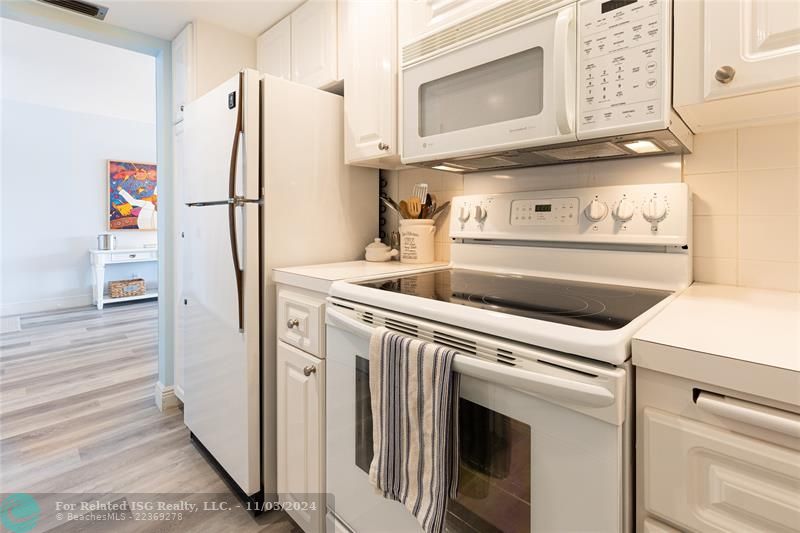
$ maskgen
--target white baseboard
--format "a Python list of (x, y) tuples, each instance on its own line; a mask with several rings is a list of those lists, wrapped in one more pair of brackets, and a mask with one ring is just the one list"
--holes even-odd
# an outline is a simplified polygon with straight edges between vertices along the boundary
[(77, 295), (55, 298), (11, 303), (3, 302), (0, 306), (0, 316), (9, 316), (72, 308), (79, 307), (89, 306), (93, 304), (93, 298), (91, 292), (83, 295)]
[(164, 412), (169, 409), (177, 407), (182, 403), (175, 394), (173, 386), (164, 386), (161, 382), (157, 382), (155, 386), (154, 396), (155, 402), (160, 411)]

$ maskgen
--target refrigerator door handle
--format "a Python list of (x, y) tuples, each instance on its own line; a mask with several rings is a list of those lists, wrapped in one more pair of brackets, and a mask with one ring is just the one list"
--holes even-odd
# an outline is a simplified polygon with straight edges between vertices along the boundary
[(214, 201), (209, 201), (191, 202), (184, 204), (188, 207), (203, 207), (225, 205), (235, 203), (235, 199), (228, 199), (224, 200)]
[(236, 198), (236, 172), (240, 138), (243, 134), (243, 81), (244, 73), (240, 71), (239, 76), (238, 104), (236, 124), (230, 161), (229, 184), (229, 197), (232, 201), (228, 205), (229, 232), (234, 271), (236, 280), (238, 311), (238, 323), (240, 332), (243, 331), (244, 300), (243, 296), (243, 273), (239, 257), (236, 224), (236, 211), (237, 203), (234, 199)]

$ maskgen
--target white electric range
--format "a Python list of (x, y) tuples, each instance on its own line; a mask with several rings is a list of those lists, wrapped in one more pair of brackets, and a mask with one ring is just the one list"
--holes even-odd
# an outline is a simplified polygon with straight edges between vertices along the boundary
[(632, 518), (632, 382), (629, 345), (635, 332), (691, 283), (691, 201), (686, 184), (673, 183), (542, 191), (454, 198), (451, 221), (452, 265), (441, 270), (360, 283), (334, 282), (327, 307), (327, 490), (333, 494), (328, 516), (337, 527), (359, 532), (417, 532), (420, 526), (402, 505), (377, 496), (367, 479), (373, 444), (368, 375), (369, 336), (379, 326), (457, 349), (454, 369), (462, 374), (459, 439), (461, 458), (459, 496), (448, 504), (447, 531), (527, 531), (631, 531)]

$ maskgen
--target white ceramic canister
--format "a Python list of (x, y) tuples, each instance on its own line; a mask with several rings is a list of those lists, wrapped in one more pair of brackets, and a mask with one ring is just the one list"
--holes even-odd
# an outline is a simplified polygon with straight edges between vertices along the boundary
[(400, 260), (404, 263), (432, 263), (434, 260), (434, 238), (436, 230), (433, 219), (405, 219), (400, 221)]

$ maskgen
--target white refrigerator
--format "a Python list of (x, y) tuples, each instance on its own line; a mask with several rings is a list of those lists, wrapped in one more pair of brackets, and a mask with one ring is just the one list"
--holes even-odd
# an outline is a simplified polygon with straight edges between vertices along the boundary
[(184, 116), (185, 154), (183, 261), (184, 407), (184, 418), (193, 438), (242, 498), (256, 501), (276, 495), (275, 377), (276, 341), (275, 293), (270, 271), (277, 267), (358, 259), (378, 230), (378, 171), (344, 165), (342, 97), (247, 70), (187, 105)]

